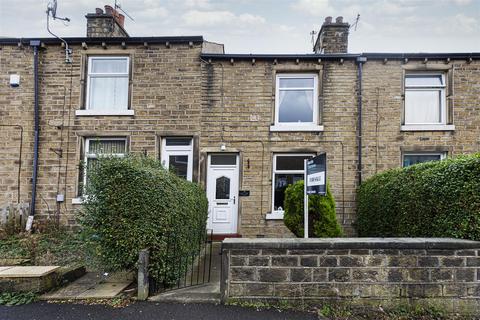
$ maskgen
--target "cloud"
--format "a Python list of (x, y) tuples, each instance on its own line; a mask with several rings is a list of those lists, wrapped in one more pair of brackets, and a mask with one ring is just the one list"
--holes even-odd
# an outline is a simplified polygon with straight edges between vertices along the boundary
[(187, 26), (198, 27), (206, 27), (224, 25), (244, 25), (263, 24), (267, 21), (262, 16), (246, 13), (237, 15), (229, 11), (204, 11), (192, 10), (185, 13), (182, 17), (183, 21)]
[(333, 8), (330, 4), (328, 0), (297, 0), (291, 7), (296, 10), (313, 16), (323, 16), (332, 15), (335, 10)]
[(212, 7), (211, 6), (211, 4), (209, 0), (185, 0), (184, 5), (189, 8), (200, 8), (204, 9)]
[(457, 5), (463, 6), (464, 5), (468, 5), (473, 1), (469, 0), (453, 0), (453, 2)]

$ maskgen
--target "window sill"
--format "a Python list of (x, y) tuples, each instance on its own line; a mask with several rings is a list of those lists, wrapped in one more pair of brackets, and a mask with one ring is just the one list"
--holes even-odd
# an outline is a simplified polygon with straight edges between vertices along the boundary
[(270, 127), (270, 131), (275, 132), (289, 132), (294, 131), (301, 132), (299, 131), (306, 132), (319, 132), (324, 131), (324, 126), (322, 125), (316, 125), (310, 124), (312, 125), (271, 125)]
[(275, 212), (267, 213), (266, 218), (266, 220), (283, 220), (284, 214), (284, 212), (282, 211), (273, 211)]
[(72, 198), (72, 199), (71, 203), (74, 204), (83, 204), (84, 200), (83, 198), (79, 197), (75, 198)]
[(76, 116), (133, 116), (134, 114), (134, 110), (90, 110), (87, 109), (83, 110), (76, 110), (75, 113)]
[(415, 124), (411, 124), (409, 125), (402, 125), (400, 130), (403, 131), (454, 131), (455, 129), (455, 125), (441, 125), (443, 124), (435, 125), (436, 124), (431, 125), (425, 124), (426, 125), (421, 124), (419, 125)]

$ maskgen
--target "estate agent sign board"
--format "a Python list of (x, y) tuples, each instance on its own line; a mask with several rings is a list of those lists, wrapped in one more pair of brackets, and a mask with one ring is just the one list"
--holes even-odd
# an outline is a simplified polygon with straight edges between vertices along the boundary
[(308, 195), (317, 195), (326, 196), (326, 153), (322, 153), (317, 156), (310, 159), (305, 160), (304, 166), (305, 174), (304, 207), (304, 237), (308, 239)]

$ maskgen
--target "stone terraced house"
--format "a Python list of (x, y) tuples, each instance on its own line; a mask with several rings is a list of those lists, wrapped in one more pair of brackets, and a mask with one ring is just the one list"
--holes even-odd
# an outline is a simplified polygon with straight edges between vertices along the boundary
[(257, 237), (292, 236), (282, 222), (284, 191), (287, 185), (303, 178), (303, 159), (326, 151), (328, 164), (328, 177), (337, 205), (337, 215), (348, 235), (354, 233), (356, 189), (362, 180), (386, 169), (478, 151), (480, 139), (480, 53), (347, 53), (349, 23), (327, 17), (320, 31), (312, 54), (226, 54), (222, 45), (205, 41), (201, 36), (177, 37), (130, 37), (124, 29), (122, 16), (109, 8), (87, 15), (87, 37), (65, 38), (71, 52), (71, 63), (66, 63), (65, 44), (57, 38), (24, 39), (0, 38), (0, 206), (16, 202), (33, 203), (30, 208), (38, 220), (58, 217), (64, 225), (75, 225), (74, 212), (81, 206), (87, 168), (102, 154), (122, 155), (128, 153), (143, 154), (158, 158), (184, 178), (200, 183), (206, 190), (210, 205), (208, 226), (220, 235)]

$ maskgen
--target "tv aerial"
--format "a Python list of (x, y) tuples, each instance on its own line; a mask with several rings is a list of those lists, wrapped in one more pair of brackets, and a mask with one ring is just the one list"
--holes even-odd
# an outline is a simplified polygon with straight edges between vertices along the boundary
[(114, 3), (114, 8), (117, 10), (119, 10), (127, 16), (130, 20), (135, 21), (125, 10), (121, 7), (120, 2), (119, 4), (116, 0)]
[(70, 19), (66, 17), (58, 17), (56, 11), (57, 13), (57, 0), (53, 0), (48, 3), (47, 8), (46, 15), (47, 13), (47, 31), (53, 36), (58, 39), (62, 41), (65, 47), (65, 62), (68, 63), (72, 63), (72, 49), (69, 48), (68, 44), (64, 39), (53, 33), (50, 29), (50, 27), (49, 23), (50, 17), (54, 20), (58, 20), (62, 21), (66, 23), (70, 22)]

